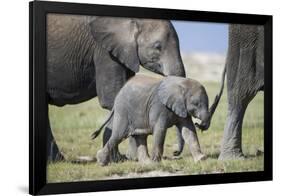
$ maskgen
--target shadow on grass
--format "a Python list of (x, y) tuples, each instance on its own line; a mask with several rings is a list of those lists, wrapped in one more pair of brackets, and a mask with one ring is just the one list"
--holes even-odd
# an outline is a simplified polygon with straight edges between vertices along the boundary
[[(254, 159), (256, 158), (264, 155), (264, 153), (259, 151), (260, 152), (256, 152), (256, 154), (248, 154), (244, 155), (244, 158), (247, 159)], [(216, 159), (218, 160), (220, 153), (218, 152), (216, 153), (208, 154), (207, 157), (212, 159)]]
[(218, 159), (220, 153), (218, 151), (217, 153), (207, 154), (207, 157), (210, 158), (214, 159)]
[(245, 157), (245, 159), (254, 159), (260, 157), (264, 155), (264, 153), (265, 152), (259, 151), (254, 154), (250, 154), (244, 155)]
[(80, 164), (84, 165), (82, 164), (96, 163), (97, 161), (96, 157), (84, 156), (80, 156), (76, 158), (76, 159), (68, 161), (71, 163), (74, 164)]

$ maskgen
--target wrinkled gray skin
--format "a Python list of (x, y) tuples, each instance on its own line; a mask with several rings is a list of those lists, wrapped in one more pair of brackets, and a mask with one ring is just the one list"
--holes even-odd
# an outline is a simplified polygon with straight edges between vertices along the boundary
[[(151, 157), (153, 161), (160, 161), (163, 153), (163, 147), (167, 129), (175, 125), (180, 131), (180, 133), (185, 141), (189, 146), (190, 150), (195, 161), (201, 160), (206, 157), (201, 151), (194, 124), (193, 125), (192, 117), (200, 119), (202, 123), (198, 126), (208, 129), (211, 117), (208, 106), (208, 97), (204, 87), (197, 81), (180, 77), (172, 76), (166, 77), (162, 80), (142, 75), (137, 75), (129, 80), (120, 91), (116, 97), (113, 110), (107, 121), (113, 118), (113, 127), (112, 134), (108, 141), (102, 149), (97, 152), (97, 159), (99, 164), (106, 165), (110, 162), (110, 152), (125, 138), (131, 136), (135, 138), (137, 146), (137, 159), (145, 163), (150, 161), (147, 149), (147, 136), (153, 133), (153, 151)], [(92, 134), (93, 138), (96, 138), (102, 129), (102, 127)]]
[(219, 158), (221, 160), (243, 158), (242, 147), (242, 127), (244, 115), (248, 105), (258, 92), (264, 89), (264, 31), (263, 26), (251, 25), (229, 25), (229, 44), (226, 65), (228, 104), (228, 112), (221, 149), (221, 152)]
[[(60, 106), (67, 104), (76, 104), (88, 100), (97, 96), (102, 107), (108, 109), (112, 109), (115, 97), (118, 92), (129, 78), (139, 71), (139, 64), (147, 69), (163, 75), (170, 75), (185, 76), (184, 67), (180, 56), (178, 38), (176, 33), (170, 21), (162, 20), (135, 19), (104, 17), (95, 17), (72, 15), (48, 14), (47, 19), (47, 92), (49, 104)], [(51, 131), (50, 126), (48, 126), (47, 136), (47, 152), (49, 160), (64, 159), (59, 151)], [(105, 138), (110, 136), (110, 126), (105, 132)], [(47, 121), (49, 125), (49, 119)]]

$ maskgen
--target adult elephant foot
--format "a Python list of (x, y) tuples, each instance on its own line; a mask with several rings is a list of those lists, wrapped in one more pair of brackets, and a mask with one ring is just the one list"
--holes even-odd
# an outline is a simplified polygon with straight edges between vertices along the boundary
[(224, 160), (244, 160), (245, 158), (245, 157), (241, 150), (239, 149), (235, 150), (230, 150), (222, 151), (220, 154), (218, 159), (223, 161)]
[[(225, 126), (224, 128), (224, 132), (220, 152), (219, 160), (226, 160), (243, 159), (245, 158), (242, 151), (242, 127), (244, 115), (248, 104), (249, 100), (245, 101), (237, 98), (231, 93), (229, 91), (229, 97), (233, 98), (229, 100), (228, 107), (228, 113)], [(244, 97), (241, 92), (239, 96)]]
[(53, 162), (60, 161), (64, 161), (65, 159), (61, 152), (59, 150), (55, 141), (53, 141), (48, 144), (49, 145), (47, 149), (47, 151), (48, 161)]
[(65, 159), (61, 152), (60, 152), (58, 147), (55, 141), (52, 131), (50, 127), (49, 119), (47, 117), (47, 160), (51, 162), (60, 161), (66, 160)]

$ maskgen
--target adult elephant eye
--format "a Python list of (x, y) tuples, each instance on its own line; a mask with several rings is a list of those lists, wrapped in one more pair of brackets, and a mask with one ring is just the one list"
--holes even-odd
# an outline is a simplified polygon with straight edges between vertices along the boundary
[(152, 59), (153, 62), (157, 62), (159, 59), (159, 57), (157, 56), (153, 56)]

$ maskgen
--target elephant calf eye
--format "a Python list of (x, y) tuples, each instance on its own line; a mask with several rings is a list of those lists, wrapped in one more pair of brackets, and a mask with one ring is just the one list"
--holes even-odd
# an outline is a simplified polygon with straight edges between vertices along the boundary
[(160, 42), (155, 42), (154, 44), (154, 48), (160, 51), (161, 51), (162, 47)]
[(197, 101), (193, 103), (195, 106), (199, 106), (199, 101), (198, 103)]

